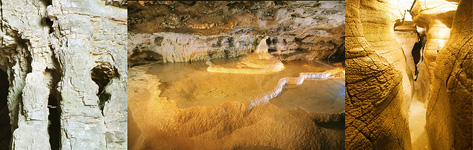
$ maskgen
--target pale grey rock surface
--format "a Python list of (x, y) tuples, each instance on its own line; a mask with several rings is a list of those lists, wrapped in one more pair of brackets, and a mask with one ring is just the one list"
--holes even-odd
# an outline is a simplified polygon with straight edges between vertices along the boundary
[[(8, 76), (9, 87), (7, 99), (10, 128), (12, 134), (9, 149), (24, 149), (28, 150), (45, 149), (126, 149), (127, 145), (127, 117), (126, 80), (127, 76), (126, 55), (126, 24), (127, 12), (126, 8), (115, 6), (126, 6), (126, 1), (80, 0), (56, 0), (50, 1), (10, 0), (1, 2), (1, 15), (0, 48), (0, 67)], [(107, 5), (115, 2), (120, 5)]]

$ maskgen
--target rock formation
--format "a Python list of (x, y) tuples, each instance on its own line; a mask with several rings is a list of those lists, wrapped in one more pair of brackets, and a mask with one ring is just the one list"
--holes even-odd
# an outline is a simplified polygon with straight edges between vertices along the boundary
[(190, 3), (184, 2), (159, 2), (145, 6), (135, 3), (129, 3), (129, 34), (128, 57), (131, 65), (146, 62), (185, 62), (217, 58), (236, 57), (251, 53), (265, 36), (270, 36), (266, 41), (269, 53), (281, 60), (325, 60), (329, 58), (335, 59), (341, 56), (339, 51), (343, 51), (344, 19), (344, 2), (323, 1), (319, 2), (274, 2), (270, 1), (262, 2), (199, 2)]
[(228, 68), (212, 64), (208, 59), (209, 66), (206, 71), (213, 72), (225, 73), (244, 74), (268, 74), (278, 72), (283, 70), (284, 66), (282, 62), (276, 59), (270, 54), (268, 52), (268, 48), (266, 42), (267, 36), (261, 40), (254, 52), (245, 57), (237, 64), (237, 68)]
[(459, 5), (453, 18), (453, 22), (451, 26), (451, 32), (448, 41), (438, 54), (435, 60), (435, 67), (432, 72), (433, 73), (432, 88), (427, 107), (427, 130), (432, 148), (439, 149), (472, 149), (472, 131), (473, 126), (472, 121), (473, 109), (472, 105), (473, 101), (473, 28), (473, 22), (471, 18), (473, 15), (473, 2), (470, 0), (462, 0)]
[[(408, 0), (395, 2), (387, 1), (365, 1), (351, 0), (346, 2), (347, 15), (346, 24), (346, 59), (346, 114), (346, 148), (381, 149), (441, 149), (471, 149), (472, 121), (472, 83), (471, 64), (471, 37), (473, 28), (471, 20), (472, 1), (462, 1), (459, 6), (457, 1), (439, 0), (435, 1), (415, 0)], [(415, 34), (416, 26), (426, 31), (427, 39), (423, 59), (418, 66), (419, 74), (417, 81), (413, 80), (415, 65), (411, 51), (418, 38)], [(412, 15), (412, 21), (404, 16)]]
[(256, 107), (250, 107), (250, 101), (230, 101), (218, 105), (183, 108), (178, 108), (175, 100), (160, 96), (161, 90), (158, 85), (162, 84), (157, 76), (146, 73), (146, 65), (130, 68), (128, 82), (129, 110), (129, 134), (129, 149), (343, 149), (344, 137), (343, 127), (344, 113), (330, 114), (309, 112), (302, 109), (287, 111), (272, 104), (260, 105)]
[[(0, 76), (2, 86), (7, 85), (8, 95), (1, 94), (0, 101), (1, 116), (8, 113), (10, 134), (4, 135), (4, 123), (0, 124), (2, 131), (0, 135), (0, 149), (61, 149), (65, 150), (74, 149), (126, 149), (127, 142), (127, 108), (126, 85), (127, 71), (125, 50), (126, 46), (126, 23), (127, 13), (126, 9), (114, 6), (126, 7), (126, 1), (120, 0), (107, 1), (95, 0), (78, 1), (66, 0), (40, 1), (21, 0), (17, 1), (1, 1), (1, 21), (0, 68), (7, 76)], [(4, 106), (5, 101), (8, 107), (6, 112)], [(109, 2), (115, 6), (105, 5)]]
[[(299, 107), (294, 109), (282, 108), (268, 101), (288, 89), (301, 84), (306, 80), (333, 80), (327, 78), (338, 78), (337, 83), (343, 82), (343, 69), (326, 70), (318, 72), (303, 73), (296, 69), (304, 68), (305, 63), (296, 63), (292, 64), (296, 71), (286, 72), (289, 68), (284, 66), (294, 60), (303, 60), (309, 62), (316, 60), (339, 60), (344, 57), (344, 1), (296, 2), (264, 1), (256, 2), (242, 1), (202, 2), (156, 2), (129, 3), (129, 34), (128, 55), (130, 67), (128, 83), (130, 133), (129, 140), (130, 144), (129, 149), (343, 149), (344, 138), (343, 125), (345, 114), (342, 107), (332, 112), (312, 112)], [(247, 79), (258, 83), (242, 88), (221, 88), (237, 84), (246, 85), (249, 81), (238, 81)], [(189, 71), (184, 78), (169, 71), (177, 69)], [(213, 96), (226, 101), (197, 101)], [(329, 91), (337, 96), (344, 95), (339, 91)], [(274, 78), (287, 73), (292, 75)], [(155, 66), (163, 67), (163, 70), (155, 69)], [(223, 59), (214, 58), (227, 58), (222, 62), (231, 62), (220, 64)], [(234, 78), (228, 80), (228, 76), (239, 76)], [(317, 100), (306, 99), (311, 103)], [(165, 79), (171, 75), (173, 79)], [(265, 88), (257, 86), (265, 84)]]
[[(348, 149), (409, 149), (411, 148), (408, 124), (406, 117), (407, 110), (405, 102), (405, 91), (409, 89), (410, 83), (405, 84), (404, 80), (408, 80), (408, 76), (404, 73), (397, 70), (406, 70), (405, 64), (404, 55), (399, 45), (391, 44), (395, 43), (393, 31), (395, 20), (393, 16), (397, 16), (390, 2), (350, 0), (346, 2), (346, 103), (346, 118), (345, 123), (346, 141), (345, 148)], [(388, 41), (374, 41), (381, 38)]]
[(424, 55), (424, 59), (425, 63), (428, 68), (428, 72), (425, 72), (425, 74), (429, 74), (429, 81), (433, 80), (433, 68), (435, 67), (436, 57), (439, 52), (443, 47), (446, 43), (449, 38), (450, 34), (450, 29), (452, 24), (452, 20), (456, 9), (457, 9), (457, 2), (451, 2), (444, 0), (436, 0), (432, 1), (422, 0), (416, 0), (412, 7), (411, 11), (413, 20), (418, 26), (427, 29), (427, 42), (425, 46)]

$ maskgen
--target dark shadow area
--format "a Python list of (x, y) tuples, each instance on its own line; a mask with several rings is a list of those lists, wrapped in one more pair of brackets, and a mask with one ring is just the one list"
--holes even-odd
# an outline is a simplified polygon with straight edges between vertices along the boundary
[(344, 42), (339, 45), (335, 45), (336, 47), (336, 51), (332, 54), (330, 56), (329, 55), (327, 59), (329, 63), (334, 63), (341, 62), (344, 67), (345, 65), (345, 44)]
[(48, 102), (49, 115), (48, 118), (50, 123), (48, 129), (48, 131), (50, 136), (50, 140), (51, 150), (59, 150), (60, 144), (60, 113), (59, 104), (57, 98), (52, 95), (49, 95)]
[[(319, 120), (321, 119), (315, 119), (313, 120), (316, 125), (320, 127), (328, 129), (339, 130), (344, 131), (345, 129), (345, 114), (341, 114), (337, 115), (333, 114), (328, 117), (331, 119), (327, 120), (323, 120), (325, 119)], [(329, 115), (328, 113), (327, 115)]]
[(9, 112), (7, 102), (8, 91), (9, 85), (8, 77), (7, 73), (2, 70), (0, 70), (0, 121), (0, 149), (9, 149), (10, 141), (12, 137), (10, 121)]
[(323, 122), (315, 123), (319, 126), (323, 128), (331, 129), (336, 130), (345, 130), (345, 123), (344, 121), (342, 122)]
[(104, 91), (105, 86), (109, 83), (112, 78), (118, 77), (118, 73), (116, 68), (109, 63), (107, 62), (101, 63), (103, 64), (98, 65), (91, 70), (91, 76), (93, 81), (99, 86), (99, 90), (97, 94), (97, 97), (98, 95), (100, 101), (99, 104), (100, 109), (103, 110), (105, 104), (110, 98), (110, 94)]

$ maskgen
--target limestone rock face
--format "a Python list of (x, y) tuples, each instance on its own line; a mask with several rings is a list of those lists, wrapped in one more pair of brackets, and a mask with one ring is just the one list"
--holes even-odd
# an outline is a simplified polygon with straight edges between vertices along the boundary
[(338, 50), (343, 51), (344, 19), (344, 2), (274, 2), (270, 1), (262, 2), (202, 2), (158, 2), (152, 5), (144, 6), (137, 3), (129, 4), (130, 15), (129, 20), (129, 33), (128, 57), (133, 64), (143, 60), (170, 62), (186, 62), (213, 58), (236, 57), (249, 53), (255, 49), (261, 39), (268, 35), (267, 43), (270, 53), (282, 60), (323, 60), (331, 56)]
[[(66, 0), (40, 1), (19, 0), (17, 1), (4, 1), (0, 2), (2, 17), (0, 36), (0, 68), (8, 75), (8, 97), (0, 101), (7, 101), (10, 126), (12, 132), (10, 149), (61, 149), (65, 150), (74, 149), (126, 149), (127, 128), (126, 85), (127, 71), (125, 50), (126, 46), (126, 21), (127, 13), (126, 9), (108, 5), (102, 0), (88, 0), (84, 1)], [(0, 149), (9, 149), (7, 146)]]
[(404, 95), (406, 87), (410, 87), (409, 83), (404, 70), (408, 69), (405, 64), (405, 60), (402, 59), (403, 53), (399, 45), (387, 43), (396, 43), (393, 31), (394, 20), (393, 6), (390, 2), (382, 1), (374, 1), (348, 0), (346, 3), (346, 102), (346, 109), (345, 130), (346, 136), (345, 149), (411, 149), (410, 139), (407, 120), (405, 116), (407, 112), (406, 95)]
[(438, 54), (436, 58), (436, 65), (433, 71), (432, 91), (431, 91), (427, 109), (427, 130), (432, 147), (440, 149), (472, 149), (472, 118), (473, 110), (472, 106), (473, 94), (473, 74), (472, 70), (473, 66), (473, 22), (471, 18), (473, 15), (472, 1), (468, 0), (462, 0), (459, 5), (457, 10), (453, 18), (451, 29), (450, 37), (448, 41)]

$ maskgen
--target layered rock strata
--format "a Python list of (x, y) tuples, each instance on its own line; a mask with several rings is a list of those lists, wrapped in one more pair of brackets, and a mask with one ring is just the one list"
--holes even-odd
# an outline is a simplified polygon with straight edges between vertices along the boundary
[(267, 42), (270, 53), (281, 60), (325, 60), (329, 58), (341, 57), (337, 51), (343, 51), (344, 19), (344, 2), (323, 2), (270, 2), (265, 2), (159, 2), (153, 5), (143, 6), (136, 3), (130, 3), (129, 33), (128, 57), (132, 65), (145, 61), (178, 62), (185, 62), (201, 60), (207, 60), (213, 58), (238, 57), (249, 53), (256, 48), (257, 44), (265, 35), (269, 36)]
[[(1, 20), (0, 69), (7, 73), (9, 86), (6, 100), (0, 99), (7, 102), (12, 135), (8, 145), (0, 149), (61, 149), (65, 150), (74, 149), (126, 149), (127, 128), (126, 87), (127, 68), (125, 51), (126, 45), (126, 21), (127, 13), (125, 9), (107, 5), (104, 1), (98, 0), (76, 1), (67, 0), (37, 1), (22, 0), (18, 1), (1, 1)], [(127, 3), (121, 0), (115, 2)]]

